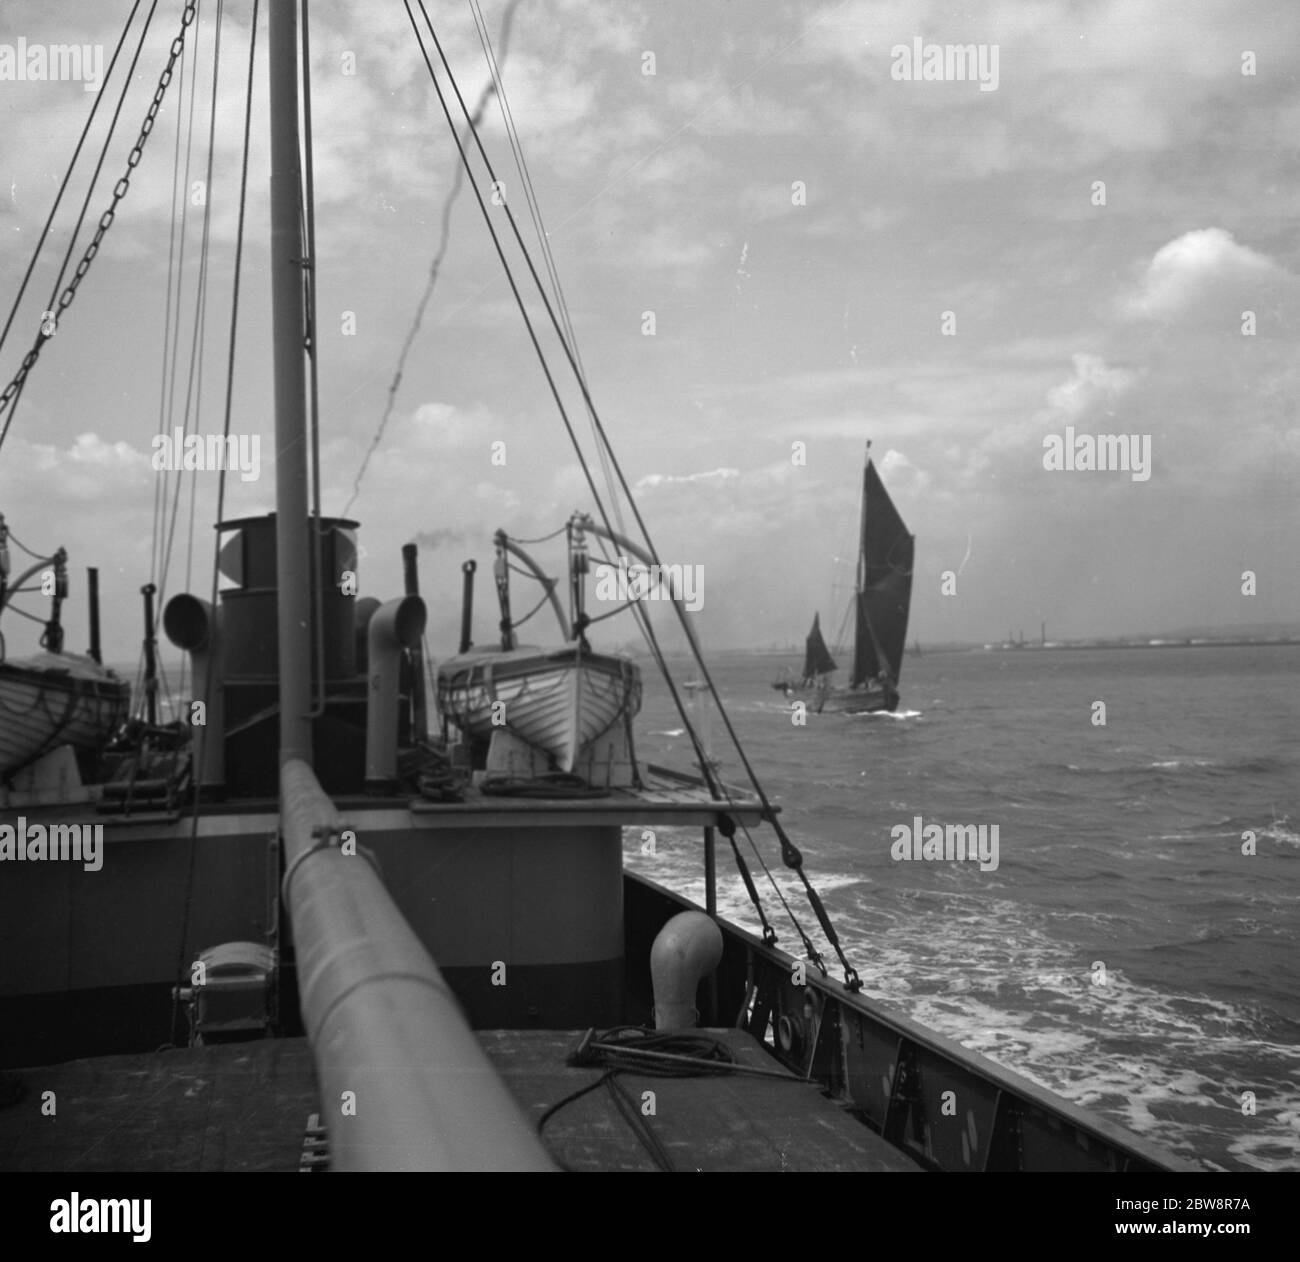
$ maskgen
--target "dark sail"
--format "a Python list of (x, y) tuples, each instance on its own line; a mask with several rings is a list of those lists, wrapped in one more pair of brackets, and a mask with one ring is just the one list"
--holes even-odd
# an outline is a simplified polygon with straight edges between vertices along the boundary
[(874, 679), (883, 669), (896, 685), (904, 652), (911, 593), (914, 541), (883, 486), (873, 464), (868, 460), (864, 476), (861, 547), (859, 565), (854, 664), (851, 686), (857, 687)]
[(806, 649), (803, 673), (803, 679), (808, 680), (818, 675), (835, 671), (837, 667), (829, 652), (822, 635), (819, 623), (819, 614), (815, 614), (811, 631), (806, 640)]

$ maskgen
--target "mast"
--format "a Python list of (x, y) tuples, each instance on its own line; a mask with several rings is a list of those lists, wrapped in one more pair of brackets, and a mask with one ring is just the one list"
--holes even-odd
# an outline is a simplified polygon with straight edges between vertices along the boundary
[(871, 629), (865, 613), (864, 602), (867, 580), (866, 535), (867, 513), (867, 499), (866, 476), (870, 463), (871, 440), (867, 440), (864, 459), (863, 489), (861, 499), (856, 588), (854, 603), (855, 627), (853, 662), (849, 687), (857, 687), (867, 681), (862, 668), (864, 630), (869, 638)]
[(271, 135), (271, 248), (276, 469), (276, 541), (277, 549), (280, 765), (294, 759), (311, 763), (311, 616), (307, 484), (304, 350), (306, 334), (303, 306), (302, 268), (306, 264), (300, 231), (297, 0), (279, 0), (269, 5), (269, 40)]

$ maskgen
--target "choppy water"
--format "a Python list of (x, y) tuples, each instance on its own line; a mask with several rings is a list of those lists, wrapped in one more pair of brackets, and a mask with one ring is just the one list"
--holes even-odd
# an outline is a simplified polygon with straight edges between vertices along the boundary
[[(769, 657), (722, 657), (712, 669), (729, 711), (871, 995), (1060, 1094), (1213, 1169), (1300, 1169), (1300, 647), (1183, 648), (931, 654), (905, 662), (902, 707), (894, 716), (811, 715), (803, 728), (791, 723), (790, 704), (767, 686), (785, 663)], [(926, 822), (999, 825), (999, 866), (893, 861), (890, 829), (918, 815)], [(661, 829), (653, 858), (628, 834), (628, 866), (703, 900), (702, 857), (698, 833)], [(637, 752), (644, 759), (686, 765), (691, 751), (665, 689), (648, 665)], [(719, 847), (720, 911), (757, 929), (742, 886)], [(770, 828), (754, 835), (804, 924), (815, 924), (781, 865)], [(743, 779), (715, 716), (712, 742), (730, 782)], [(786, 949), (798, 954), (798, 941), (768, 889), (767, 910)], [(1106, 702), (1105, 727), (1092, 723), (1095, 701)], [(1242, 856), (1245, 833), (1254, 833), (1257, 854)], [(1242, 1114), (1246, 1091), (1255, 1093), (1255, 1116)]]

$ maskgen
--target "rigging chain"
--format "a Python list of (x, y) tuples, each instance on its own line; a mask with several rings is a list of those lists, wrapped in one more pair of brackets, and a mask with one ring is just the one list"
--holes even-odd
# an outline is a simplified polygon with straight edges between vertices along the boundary
[[(0, 394), (0, 416), (4, 413), (22, 389), (46, 342), (54, 336), (59, 318), (70, 306), (80, 285), (98, 252), (103, 239), (113, 222), (119, 204), (129, 190), (131, 175), (140, 160), (173, 74), (174, 65), (183, 50), (185, 35), (195, 16), (196, 4), (191, 0), (185, 5), (179, 34), (173, 39), (168, 59), (160, 78), (136, 141), (128, 156), (126, 171), (114, 187), (111, 203), (100, 218), (94, 234), (75, 270), (72, 278), (59, 296), (52, 319), (43, 322), (32, 349), (27, 352), (16, 375)], [(0, 447), (8, 434), (9, 425), (7, 421), (0, 433)]]
[(101, 102), (108, 96), (103, 90), (110, 79), (141, 1), (135, 0), (102, 79), (70, 161), (37, 242), (0, 336), (0, 349), (3, 348), (53, 222)]

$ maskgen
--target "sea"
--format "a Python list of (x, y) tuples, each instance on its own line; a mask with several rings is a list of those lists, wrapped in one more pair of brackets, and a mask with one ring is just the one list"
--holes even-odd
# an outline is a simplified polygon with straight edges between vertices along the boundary
[[(1300, 1169), (1300, 645), (935, 652), (905, 658), (896, 714), (799, 713), (770, 683), (800, 662), (767, 655), (724, 655), (709, 664), (731, 722), (828, 910), (867, 995), (1208, 1170)], [(659, 828), (652, 856), (635, 829), (624, 835), (627, 866), (703, 902), (703, 853), (699, 830)], [(923, 823), (998, 826), (998, 864), (894, 859), (895, 828)], [(647, 664), (637, 752), (641, 760), (685, 767), (694, 759), (683, 723), (654, 667)], [(840, 976), (794, 875), (783, 867), (771, 827), (752, 834), (791, 908)], [(760, 927), (724, 843), (718, 842), (719, 912), (752, 932)], [(698, 712), (727, 783), (743, 785), (745, 774), (717, 712)], [(801, 943), (750, 853), (779, 946), (798, 957)]]

